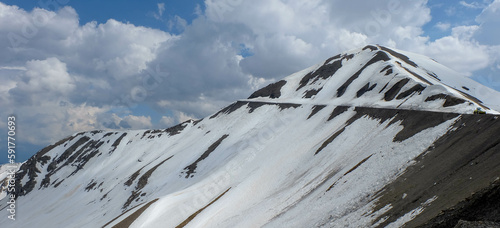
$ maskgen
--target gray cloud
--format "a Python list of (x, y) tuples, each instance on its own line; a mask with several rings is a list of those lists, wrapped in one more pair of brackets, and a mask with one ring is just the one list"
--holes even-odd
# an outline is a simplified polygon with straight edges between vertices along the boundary
[(156, 59), (148, 64), (153, 69), (158, 69), (166, 75), (160, 86), (162, 88), (151, 90), (147, 99), (154, 103), (163, 100), (167, 100), (171, 103), (176, 103), (180, 111), (192, 113), (199, 117), (206, 114), (217, 110), (213, 109), (196, 111), (187, 107), (194, 102), (216, 103), (221, 100), (229, 101), (241, 98), (249, 94), (248, 82), (251, 76), (241, 71), (240, 62), (241, 58), (238, 54), (240, 43), (246, 43), (249, 39), (250, 32), (247, 28), (233, 24), (227, 24), (211, 23), (204, 18), (198, 18), (192, 23), (178, 39), (171, 43), (164, 43)]

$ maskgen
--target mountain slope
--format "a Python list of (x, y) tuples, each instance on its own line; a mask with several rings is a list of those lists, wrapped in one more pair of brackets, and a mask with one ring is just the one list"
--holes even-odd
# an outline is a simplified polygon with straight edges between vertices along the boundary
[[(457, 224), (459, 220), (499, 222), (498, 204), (484, 202), (497, 202), (500, 179), (500, 140), (497, 136), (500, 131), (500, 122), (490, 103), (481, 103), (481, 99), (500, 96), (469, 80), (424, 57), (376, 46), (369, 46), (335, 56), (322, 63), (292, 75), (253, 93), (248, 99), (238, 101), (207, 118), (197, 121), (189, 121), (165, 130), (109, 132), (97, 131), (75, 134), (40, 151), (21, 166), (16, 176), (17, 208), (16, 221), (7, 221), (6, 200), (0, 201), (0, 222), (7, 227), (61, 227), (341, 227), (398, 227), (406, 223), (409, 227)], [(472, 116), (472, 110), (480, 106), (490, 114)], [(471, 210), (477, 213), (469, 217)]]

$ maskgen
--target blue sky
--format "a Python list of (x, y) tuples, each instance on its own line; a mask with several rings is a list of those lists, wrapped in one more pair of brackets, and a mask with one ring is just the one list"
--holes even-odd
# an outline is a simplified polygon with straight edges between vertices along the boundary
[[(195, 10), (197, 6), (202, 7), (204, 2), (200, 0), (184, 1), (180, 0), (162, 1), (118, 1), (114, 0), (104, 1), (93, 0), (81, 1), (70, 0), (50, 1), (34, 1), (6, 0), (3, 3), (10, 5), (16, 5), (24, 9), (29, 11), (36, 7), (51, 10), (57, 10), (65, 6), (69, 6), (75, 9), (78, 13), (80, 25), (93, 21), (100, 23), (104, 23), (110, 19), (114, 19), (120, 22), (149, 27), (166, 31), (172, 31), (165, 22), (172, 19), (177, 15), (184, 19), (189, 23), (197, 17)], [(158, 4), (163, 5), (164, 8), (160, 14)], [(174, 30), (173, 32), (180, 32)]]
[[(237, 99), (245, 98), (254, 90), (278, 79), (314, 64), (340, 52), (372, 43), (380, 44), (426, 55), (496, 90), (500, 90), (500, 0), (460, 1), (417, 0), (413, 1), (379, 0), (375, 1), (277, 0), (118, 1), (72, 0), (36, 1), (0, 0), (0, 96), (1, 114), (0, 127), (6, 129), (6, 116), (13, 114), (17, 116), (18, 132), (17, 161), (24, 161), (40, 149), (76, 132), (98, 129), (113, 130), (164, 128), (192, 118), (203, 118)], [(6, 148), (1, 148), (0, 163), (7, 162)], [(5, 144), (6, 134), (4, 130), (0, 135), (0, 143)]]
[[(435, 40), (440, 38), (444, 36), (450, 35), (451, 30), (447, 29), (443, 30), (449, 23), (450, 28), (455, 26), (466, 25), (472, 25), (476, 24), (475, 20), (476, 16), (480, 14), (482, 10), (481, 8), (474, 8), (466, 7), (460, 4), (444, 4), (447, 2), (441, 1), (429, 1), (428, 5), (431, 10), (431, 15), (432, 17), (431, 21), (423, 26), (424, 34), (430, 37), (431, 40)], [(437, 26), (439, 24), (443, 25), (443, 27)], [(450, 1), (456, 3), (460, 1)]]

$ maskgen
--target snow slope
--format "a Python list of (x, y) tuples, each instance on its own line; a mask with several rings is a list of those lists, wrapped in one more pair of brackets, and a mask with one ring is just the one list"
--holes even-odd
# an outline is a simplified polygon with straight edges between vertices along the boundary
[(11, 178), (11, 174), (17, 172), (17, 171), (21, 165), (20, 163), (15, 163), (11, 164), (6, 164), (0, 165), (0, 200), (1, 200), (7, 196), (8, 192), (7, 193), (9, 183), (8, 183)]
[[(110, 132), (102, 131), (83, 132), (71, 136), (43, 149), (23, 164), (17, 174), (17, 221), (8, 221), (5, 199), (0, 201), (0, 224), (4, 227), (286, 227), (368, 227), (387, 226), (398, 227), (406, 223), (423, 224), (439, 217), (440, 212), (458, 205), (466, 198), (499, 182), (500, 140), (494, 133), (500, 131), (498, 117), (490, 104), (479, 102), (483, 97), (498, 96), (496, 92), (487, 90), (481, 85), (462, 77), (424, 57), (376, 46), (366, 46), (334, 57), (255, 92), (247, 99), (238, 101), (209, 117), (196, 121), (188, 121), (168, 129), (159, 130)], [(491, 114), (472, 116), (472, 110), (480, 106)], [(467, 92), (486, 90), (476, 98)], [(446, 142), (467, 142), (456, 148)], [(450, 162), (434, 159), (444, 154)], [(452, 214), (462, 215), (455, 210)]]

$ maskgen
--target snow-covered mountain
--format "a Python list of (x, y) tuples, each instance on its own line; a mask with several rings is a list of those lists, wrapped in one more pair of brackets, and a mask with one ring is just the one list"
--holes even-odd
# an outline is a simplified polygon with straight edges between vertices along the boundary
[[(500, 93), (483, 86), (423, 56), (378, 46), (371, 45), (335, 56), (322, 63), (291, 75), (253, 93), (248, 99), (240, 100), (202, 120), (188, 121), (168, 129), (131, 131), (94, 131), (75, 134), (43, 149), (23, 164), (16, 175), (16, 221), (8, 220), (7, 199), (0, 200), (0, 224), (4, 227), (402, 227), (404, 223), (408, 227), (452, 227), (458, 223), (479, 222), (500, 222), (500, 123), (495, 107), (499, 107)], [(481, 115), (471, 114), (478, 106), (489, 113)]]
[(254, 93), (249, 97), (253, 100), (268, 101), (270, 97), (273, 102), (282, 102), (302, 104), (320, 104), (358, 106), (380, 108), (397, 108), (415, 110), (424, 110), (444, 112), (472, 113), (476, 107), (480, 107), (491, 113), (499, 113), (491, 109), (500, 108), (499, 93), (468, 78), (442, 65), (427, 57), (398, 50), (396, 51), (380, 46), (370, 46), (334, 56), (324, 62), (287, 77)]

